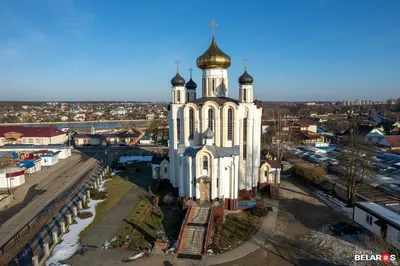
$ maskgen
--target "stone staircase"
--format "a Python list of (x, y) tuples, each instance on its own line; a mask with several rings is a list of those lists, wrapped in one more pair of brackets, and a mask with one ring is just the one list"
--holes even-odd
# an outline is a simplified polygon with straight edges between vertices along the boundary
[(180, 247), (177, 252), (178, 254), (193, 255), (197, 255), (201, 256), (204, 252), (203, 250), (207, 236), (207, 232), (208, 224), (210, 219), (211, 211), (211, 207), (193, 207), (189, 216), (190, 217), (185, 226), (180, 240)]

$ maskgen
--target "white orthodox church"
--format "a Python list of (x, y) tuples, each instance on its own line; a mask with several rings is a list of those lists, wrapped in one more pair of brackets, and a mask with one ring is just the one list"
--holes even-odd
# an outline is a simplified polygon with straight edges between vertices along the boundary
[[(229, 91), (228, 84), (228, 69), (232, 63), (230, 57), (219, 49), (213, 35), (210, 46), (197, 60), (197, 66), (202, 70), (201, 97), (197, 97), (197, 85), (192, 79), (192, 74), (187, 84), (178, 72), (172, 80), (171, 103), (169, 107), (169, 135), (170, 143), (169, 160), (170, 166), (168, 170), (171, 184), (179, 189), (179, 197), (188, 197), (202, 201), (208, 201), (216, 199), (223, 199), (225, 208), (233, 210), (237, 209), (238, 200), (240, 193), (251, 194), (255, 192), (260, 182), (260, 145), (262, 102), (254, 100), (253, 77), (248, 74), (245, 67), (244, 73), (238, 79), (238, 90)], [(229, 98), (229, 94), (239, 95), (239, 99)]]

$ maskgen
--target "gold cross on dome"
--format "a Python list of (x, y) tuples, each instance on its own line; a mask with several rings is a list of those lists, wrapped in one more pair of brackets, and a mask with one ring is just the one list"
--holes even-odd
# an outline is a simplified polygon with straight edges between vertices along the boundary
[(244, 69), (247, 70), (247, 64), (248, 60), (245, 56), (243, 60), (244, 64)]
[(178, 60), (176, 61), (175, 62), (175, 63), (177, 67), (177, 73), (179, 70), (179, 64), (182, 63)]
[(192, 78), (192, 74), (193, 70), (191, 67), (189, 70), (190, 74), (190, 78)]
[(212, 37), (214, 37), (215, 33), (215, 27), (219, 26), (218, 25), (217, 22), (216, 24), (213, 18), (211, 22), (209, 25), (210, 28), (211, 26), (212, 30)]

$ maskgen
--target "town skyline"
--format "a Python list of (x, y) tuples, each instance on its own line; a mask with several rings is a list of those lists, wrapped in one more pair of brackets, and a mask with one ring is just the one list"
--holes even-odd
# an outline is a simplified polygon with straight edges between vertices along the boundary
[[(238, 78), (244, 70), (243, 57), (249, 58), (246, 66), (254, 78), (255, 98), (265, 101), (340, 101), (344, 99), (358, 99), (362, 94), (365, 99), (385, 100), (398, 97), (400, 78), (396, 76), (400, 69), (399, 46), (400, 40), (397, 27), (400, 21), (397, 15), (400, 5), (396, 0), (382, 3), (319, 1), (276, 3), (247, 3), (246, 9), (235, 0), (228, 5), (224, 3), (209, 3), (213, 8), (204, 13), (206, 2), (196, 3), (176, 2), (174, 6), (160, 1), (157, 5), (145, 3), (138, 4), (122, 3), (118, 6), (104, 2), (63, 0), (59, 1), (39, 1), (34, 4), (24, 1), (1, 1), (0, 6), (0, 32), (3, 37), (0, 41), (0, 89), (7, 91), (2, 100), (61, 101), (118, 101), (122, 99), (133, 101), (170, 101), (170, 80), (176, 72), (175, 60), (181, 61), (179, 72), (185, 79), (189, 80), (189, 68), (194, 68), (193, 79), (197, 84), (201, 84), (201, 71), (195, 67), (197, 58), (211, 41), (211, 29), (207, 26), (213, 18), (219, 26), (214, 30), (218, 44), (232, 59), (232, 65), (229, 69), (229, 96), (235, 98), (238, 94)], [(187, 14), (186, 19), (172, 14)], [(227, 14), (220, 13), (221, 8), (227, 10)], [(242, 19), (229, 14), (241, 14)]]

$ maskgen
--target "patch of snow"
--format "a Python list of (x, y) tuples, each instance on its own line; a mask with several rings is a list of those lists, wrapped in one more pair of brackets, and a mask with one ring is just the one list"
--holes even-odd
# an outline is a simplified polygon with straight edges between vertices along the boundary
[(150, 162), (151, 161), (153, 156), (123, 156), (119, 158), (119, 162), (122, 163), (132, 162), (137, 161), (146, 161)]
[(111, 176), (112, 176), (118, 173), (118, 172), (122, 172), (122, 170), (113, 170)]
[(354, 254), (379, 254), (376, 245), (369, 239), (367, 235), (362, 234), (358, 235), (353, 235), (337, 236), (332, 233), (326, 225), (319, 231), (313, 231), (302, 239), (304, 244), (304, 248), (315, 255), (320, 256), (322, 260), (328, 261), (334, 264), (353, 265), (379, 265), (371, 261), (355, 261)]
[(105, 188), (104, 183), (111, 180), (112, 179), (105, 179), (107, 180), (103, 180), (100, 185), (98, 189), (100, 191), (105, 191)]
[(347, 216), (352, 219), (353, 217), (353, 208), (346, 207), (346, 204), (340, 200), (319, 190), (316, 190), (314, 193), (318, 199), (319, 199), (324, 202), (324, 203), (338, 212), (345, 214)]
[[(69, 231), (61, 237), (61, 241), (53, 250), (51, 255), (44, 264), (47, 266), (70, 266), (61, 262), (71, 257), (80, 249), (81, 245), (79, 239), (79, 233), (85, 229), (94, 219), (96, 212), (96, 208), (97, 204), (105, 200), (93, 200), (91, 199), (88, 204), (89, 209), (83, 210), (86, 212), (92, 212), (93, 216), (86, 219), (81, 219), (78, 217), (75, 218), (76, 224), (71, 224), (68, 229)], [(99, 191), (100, 190), (104, 189), (104, 185), (105, 181), (102, 181), (99, 187)]]

